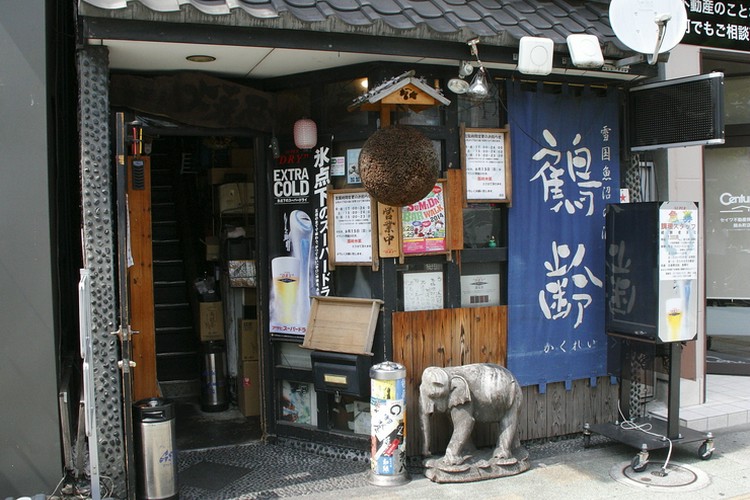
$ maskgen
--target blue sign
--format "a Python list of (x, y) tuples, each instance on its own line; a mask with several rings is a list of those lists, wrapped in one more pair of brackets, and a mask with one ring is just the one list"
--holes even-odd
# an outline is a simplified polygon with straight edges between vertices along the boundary
[(615, 91), (577, 87), (509, 83), (508, 107), (512, 152), (513, 203), (509, 211), (508, 367), (523, 385), (542, 384), (606, 375), (605, 294), (605, 205), (619, 201), (619, 147), (618, 96)]

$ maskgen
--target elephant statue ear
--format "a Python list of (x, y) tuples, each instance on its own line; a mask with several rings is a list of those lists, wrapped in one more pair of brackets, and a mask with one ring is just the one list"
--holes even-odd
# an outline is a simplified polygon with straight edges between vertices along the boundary
[(451, 408), (471, 401), (471, 396), (468, 383), (463, 377), (457, 376), (451, 377), (451, 386), (449, 401), (449, 408)]

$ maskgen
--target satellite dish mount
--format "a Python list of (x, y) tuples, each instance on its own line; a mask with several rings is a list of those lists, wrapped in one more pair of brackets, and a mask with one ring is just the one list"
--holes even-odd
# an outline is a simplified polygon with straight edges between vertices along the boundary
[(654, 20), (658, 28), (658, 31), (656, 45), (653, 54), (647, 54), (647, 60), (650, 65), (655, 65), (658, 59), (659, 52), (664, 41), (664, 37), (666, 32), (666, 26), (673, 16), (669, 13), (663, 13), (657, 15)]
[(651, 65), (655, 65), (660, 59), (659, 55), (667, 53), (679, 44), (687, 29), (688, 23), (687, 13), (682, 0), (611, 0), (609, 8), (609, 17), (611, 26), (619, 41), (633, 51), (640, 53), (638, 56), (627, 58), (616, 62), (616, 66), (647, 61)]

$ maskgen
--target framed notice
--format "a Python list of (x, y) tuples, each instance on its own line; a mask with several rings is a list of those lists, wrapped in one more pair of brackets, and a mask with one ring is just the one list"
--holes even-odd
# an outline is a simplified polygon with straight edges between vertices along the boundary
[(500, 305), (500, 276), (495, 274), (490, 275), (471, 275), (461, 276), (461, 307), (478, 307), (495, 306)]
[(433, 189), (426, 197), (419, 201), (401, 208), (401, 242), (403, 255), (418, 255), (449, 252), (447, 244), (447, 237), (446, 182), (440, 181), (435, 184)]
[(444, 306), (444, 297), (443, 272), (410, 272), (403, 274), (403, 285), (404, 311), (429, 310), (442, 309)]
[(347, 184), (361, 184), (361, 179), (359, 173), (359, 156), (362, 148), (356, 148), (354, 149), (348, 149), (346, 153), (346, 162)]
[(462, 168), (465, 174), (466, 202), (511, 202), (510, 150), (509, 129), (489, 129), (467, 128), (462, 127), (461, 140), (461, 156)]
[(329, 222), (329, 263), (332, 269), (336, 265), (377, 265), (376, 239), (377, 235), (374, 216), (375, 210), (375, 203), (368, 193), (361, 189), (346, 189), (342, 190), (328, 190)]

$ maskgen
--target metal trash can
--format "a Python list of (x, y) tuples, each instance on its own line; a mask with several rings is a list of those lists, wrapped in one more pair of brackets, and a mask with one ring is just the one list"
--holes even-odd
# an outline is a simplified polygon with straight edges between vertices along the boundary
[(371, 386), (371, 436), (372, 446), (368, 479), (371, 484), (379, 486), (394, 486), (403, 484), (411, 480), (405, 465), (406, 441), (406, 370), (404, 365), (387, 361), (373, 366), (370, 370)]
[(203, 343), (203, 363), (201, 381), (202, 385), (201, 396), (201, 409), (206, 412), (217, 412), (227, 410), (229, 405), (227, 380), (226, 373), (226, 349), (223, 341), (208, 341)]
[(175, 432), (175, 416), (173, 404), (164, 398), (149, 398), (137, 401), (133, 406), (134, 426), (134, 440), (138, 472), (137, 479), (139, 499), (157, 500), (172, 499), (178, 498), (177, 475), (177, 460), (175, 446), (176, 441)]

